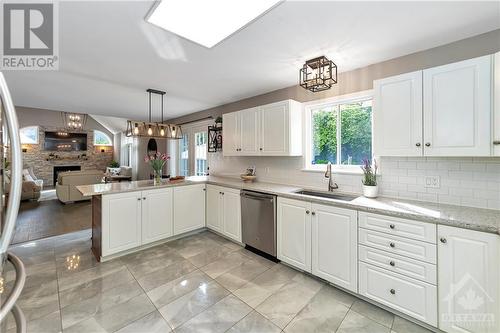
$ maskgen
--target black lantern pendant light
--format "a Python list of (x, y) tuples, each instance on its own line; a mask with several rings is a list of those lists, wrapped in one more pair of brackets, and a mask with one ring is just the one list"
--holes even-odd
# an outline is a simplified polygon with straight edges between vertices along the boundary
[(313, 92), (317, 92), (329, 89), (335, 84), (337, 83), (337, 67), (335, 63), (324, 56), (321, 56), (307, 61), (299, 71), (299, 82), (300, 86)]
[[(167, 92), (153, 89), (147, 89), (148, 95), (148, 99), (149, 113), (148, 122), (141, 122), (129, 120), (127, 122), (126, 136), (131, 137), (145, 137), (171, 139), (178, 139), (182, 138), (182, 131), (179, 125), (167, 124), (164, 123), (163, 113), (164, 105), (164, 96)], [(152, 122), (152, 94), (161, 95), (161, 122)]]

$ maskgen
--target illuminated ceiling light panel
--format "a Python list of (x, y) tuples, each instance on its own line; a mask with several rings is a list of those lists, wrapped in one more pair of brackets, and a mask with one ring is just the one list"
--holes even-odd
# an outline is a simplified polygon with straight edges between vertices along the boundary
[(166, 0), (162, 0), (153, 10), (147, 19), (148, 22), (208, 48), (212, 47), (239, 30), (283, 0)]

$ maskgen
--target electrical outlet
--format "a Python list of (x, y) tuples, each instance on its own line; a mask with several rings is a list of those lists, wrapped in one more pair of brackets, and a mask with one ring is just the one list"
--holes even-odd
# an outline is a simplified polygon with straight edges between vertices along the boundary
[(440, 188), (440, 177), (438, 176), (426, 176), (425, 179), (425, 187), (428, 188)]

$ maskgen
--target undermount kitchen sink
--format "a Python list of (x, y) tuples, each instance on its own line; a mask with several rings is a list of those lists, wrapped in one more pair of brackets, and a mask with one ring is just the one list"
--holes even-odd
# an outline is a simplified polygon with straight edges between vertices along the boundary
[(337, 193), (318, 191), (304, 190), (300, 190), (293, 193), (299, 194), (318, 197), (331, 199), (345, 201), (351, 201), (357, 198), (359, 196), (344, 194)]

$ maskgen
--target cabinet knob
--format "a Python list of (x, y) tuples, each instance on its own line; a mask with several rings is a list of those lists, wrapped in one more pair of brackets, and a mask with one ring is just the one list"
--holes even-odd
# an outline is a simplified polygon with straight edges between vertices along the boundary
[(317, 214), (313, 211), (311, 214), (312, 214), (313, 216)]
[(500, 140), (495, 140), (494, 142), (493, 140), (493, 145), (500, 145)]
[(447, 239), (443, 237), (441, 237), (440, 240), (440, 242), (444, 244), (447, 243)]
[(138, 201), (141, 201), (141, 198), (137, 198)]
[(224, 192), (221, 192), (222, 195), (224, 195)]
[(141, 198), (144, 200), (146, 200), (146, 197)]
[(205, 187), (204, 189), (203, 187), (203, 191), (206, 191)]
[(309, 214), (311, 212), (308, 210), (306, 210), (306, 214)]
[(394, 295), (396, 293), (395, 289), (390, 289), (390, 293)]
[(395, 229), (395, 225), (394, 224), (390, 224), (389, 226), (391, 229)]
[(395, 262), (394, 261), (390, 261), (390, 265), (394, 267), (395, 266)]
[(389, 244), (391, 248), (395, 248), (395, 244), (396, 243), (392, 242)]
[(416, 147), (420, 147), (421, 145), (421, 143), (416, 143)]
[(258, 149), (261, 151), (264, 149), (262, 148)]
[(427, 147), (430, 147), (431, 145), (431, 143), (427, 142), (429, 143), (425, 143), (426, 148)]

